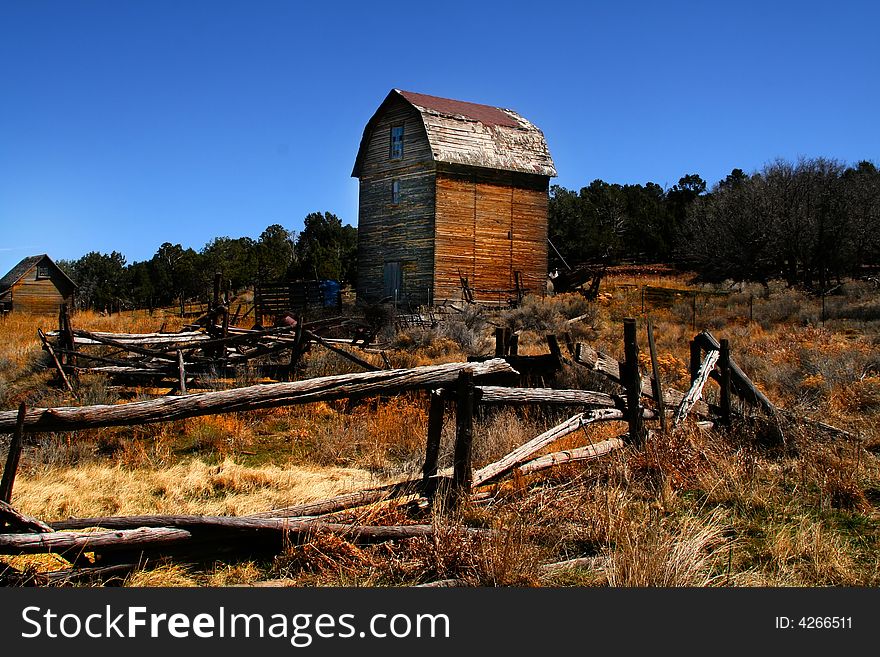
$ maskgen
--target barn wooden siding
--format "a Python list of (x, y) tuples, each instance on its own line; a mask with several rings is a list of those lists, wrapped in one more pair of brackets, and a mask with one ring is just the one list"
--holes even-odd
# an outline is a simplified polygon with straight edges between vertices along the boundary
[[(386, 263), (399, 263), (403, 274), (403, 287), (398, 300), (421, 304), (428, 303), (433, 280), (433, 230), (435, 199), (433, 162), (426, 134), (418, 112), (402, 99), (391, 103), (374, 129), (365, 151), (360, 171), (358, 239), (358, 297), (373, 299), (385, 298), (384, 273)], [(403, 158), (390, 160), (391, 127), (404, 125)], [(400, 184), (399, 204), (392, 204), (392, 180), (398, 180)]]
[[(4, 301), (11, 302), (12, 311), (39, 314), (56, 314), (63, 303), (73, 304), (74, 288), (67, 277), (63, 275), (56, 265), (47, 259), (32, 264), (11, 286), (3, 295)], [(38, 276), (38, 268), (46, 267), (48, 276)]]
[[(466, 278), (476, 301), (506, 303), (511, 298), (517, 272), (522, 286), (534, 292), (545, 288), (547, 273), (547, 230), (549, 178), (556, 175), (542, 132), (514, 111), (393, 90), (367, 125), (352, 175), (360, 179), (358, 238), (358, 297), (370, 301), (389, 297), (389, 269), (399, 267), (402, 284), (398, 301), (420, 304), (462, 299), (461, 278)], [(404, 149), (402, 159), (391, 159), (391, 127), (404, 125)], [(399, 203), (392, 203), (392, 183), (396, 179), (400, 186)]]
[(547, 274), (547, 236), (548, 182), (546, 177), (517, 175), (509, 172), (482, 171), (478, 174), (451, 170), (437, 172), (436, 230), (434, 260), (434, 299), (461, 299), (460, 279), (463, 275), (474, 290), (474, 300), (506, 303), (515, 284), (514, 272), (520, 271), (523, 286), (536, 292), (545, 285)]

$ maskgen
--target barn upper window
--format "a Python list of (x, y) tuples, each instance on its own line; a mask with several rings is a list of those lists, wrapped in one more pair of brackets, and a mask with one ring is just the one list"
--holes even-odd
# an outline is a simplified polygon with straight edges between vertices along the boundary
[(398, 126), (392, 126), (391, 132), (390, 155), (391, 159), (401, 159), (403, 156), (403, 148), (404, 128), (403, 124)]
[(48, 265), (38, 265), (36, 269), (36, 279), (50, 278), (50, 274)]
[(400, 181), (396, 179), (393, 179), (391, 185), (391, 203), (395, 205), (399, 204), (400, 198)]

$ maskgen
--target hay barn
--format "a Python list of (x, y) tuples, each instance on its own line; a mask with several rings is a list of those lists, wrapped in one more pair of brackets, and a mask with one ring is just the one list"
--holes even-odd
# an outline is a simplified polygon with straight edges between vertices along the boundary
[(475, 302), (507, 303), (516, 290), (542, 291), (547, 281), (547, 236), (549, 180), (557, 174), (542, 131), (512, 110), (409, 92), (392, 90), (366, 125), (352, 174), (359, 182), (358, 257), (357, 298), (369, 301), (388, 299), (419, 305), (462, 299), (464, 278)]
[(41, 314), (50, 314), (57, 313), (62, 303), (72, 304), (77, 286), (46, 254), (25, 257), (0, 280), (0, 310)]

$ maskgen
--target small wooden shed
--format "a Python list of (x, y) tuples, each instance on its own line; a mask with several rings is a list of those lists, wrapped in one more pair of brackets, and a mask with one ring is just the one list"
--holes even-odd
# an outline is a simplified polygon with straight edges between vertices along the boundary
[(547, 279), (547, 236), (549, 180), (557, 174), (543, 134), (536, 126), (512, 110), (392, 89), (365, 127), (352, 174), (359, 179), (358, 260), (357, 298), (372, 301), (386, 298), (420, 305), (463, 299), (462, 279), (466, 279), (473, 301), (504, 304), (517, 288), (533, 291), (543, 290)]
[(4, 311), (26, 312), (42, 314), (52, 314), (57, 313), (61, 304), (72, 304), (77, 286), (45, 253), (24, 258), (0, 280), (0, 308)]

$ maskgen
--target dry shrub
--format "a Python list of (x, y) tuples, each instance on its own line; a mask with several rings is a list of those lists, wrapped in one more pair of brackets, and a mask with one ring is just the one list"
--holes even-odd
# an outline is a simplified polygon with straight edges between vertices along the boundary
[(346, 572), (360, 571), (374, 567), (373, 559), (370, 554), (336, 534), (320, 530), (311, 533), (305, 542), (298, 544), (289, 544), (283, 553), (275, 558), (273, 565), (274, 576), (296, 579), (304, 572), (316, 574), (326, 573), (337, 576)]
[(197, 582), (187, 567), (179, 564), (164, 564), (153, 568), (135, 571), (125, 579), (124, 586), (129, 587), (190, 587), (197, 586)]
[(844, 540), (832, 531), (823, 527), (821, 523), (802, 516), (774, 528), (769, 539), (768, 548), (771, 561), (769, 565), (781, 582), (790, 585), (853, 585), (857, 583), (857, 576), (853, 571), (854, 564)]
[(654, 520), (644, 527), (630, 522), (622, 522), (618, 525), (613, 547), (604, 548), (603, 554), (608, 585), (618, 587), (662, 587), (707, 586), (718, 582), (718, 576), (714, 569), (727, 553), (726, 528), (723, 517), (716, 512), (705, 518), (687, 516), (674, 525)]

